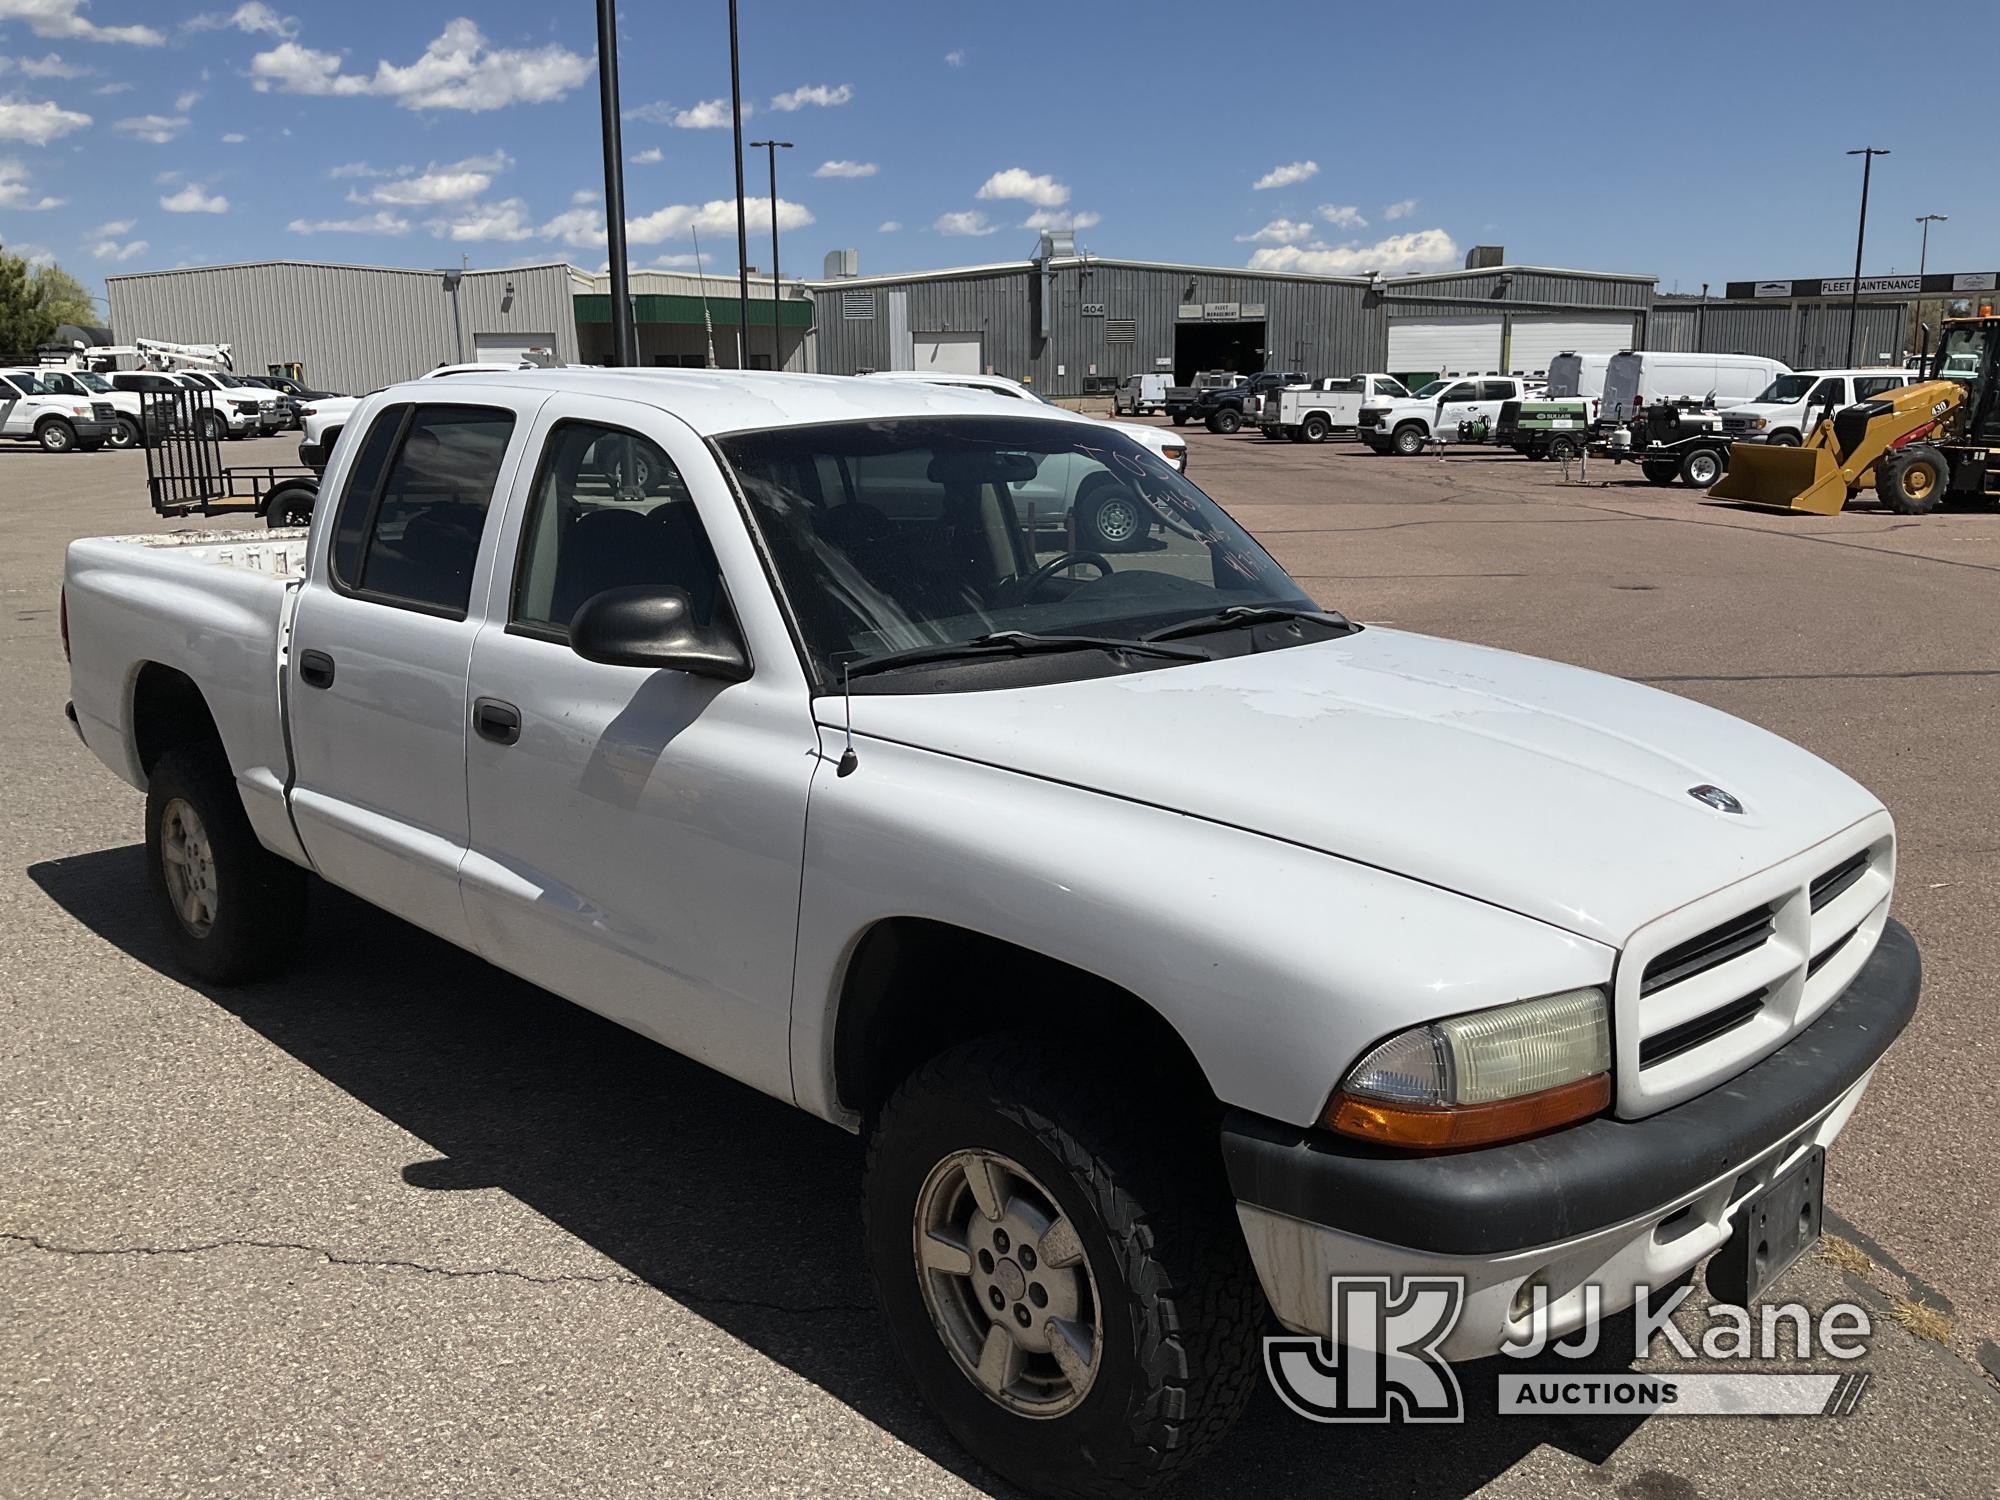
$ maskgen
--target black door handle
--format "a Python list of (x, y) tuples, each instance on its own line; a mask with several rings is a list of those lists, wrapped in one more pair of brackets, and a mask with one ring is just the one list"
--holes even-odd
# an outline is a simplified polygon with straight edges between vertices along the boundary
[(476, 700), (473, 715), (475, 728), (481, 737), (502, 745), (511, 745), (519, 741), (522, 721), (519, 710), (513, 704), (494, 698), (483, 697)]
[(331, 686), (335, 678), (335, 663), (333, 657), (321, 651), (308, 649), (300, 652), (299, 673), (302, 681), (311, 687), (323, 689)]

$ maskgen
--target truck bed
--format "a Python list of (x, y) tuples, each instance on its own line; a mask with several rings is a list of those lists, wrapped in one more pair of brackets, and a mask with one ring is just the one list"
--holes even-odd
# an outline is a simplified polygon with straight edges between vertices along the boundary
[(281, 671), (294, 591), (305, 576), (307, 533), (303, 528), (265, 531), (192, 531), (78, 539), (68, 548), (65, 588), (76, 724), (86, 743), (133, 786), (145, 788), (147, 771), (132, 729), (136, 694), (157, 689), (177, 672), (199, 685), (243, 794), (252, 825), (268, 848), (303, 862), (283, 799), (290, 769), (281, 708)]

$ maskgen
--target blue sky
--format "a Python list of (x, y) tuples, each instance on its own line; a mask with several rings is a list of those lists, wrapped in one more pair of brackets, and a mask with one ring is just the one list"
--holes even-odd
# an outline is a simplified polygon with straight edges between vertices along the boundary
[[(1890, 147), (1875, 169), (1867, 272), (1916, 269), (1919, 213), (1950, 214), (1932, 233), (1933, 270), (1994, 270), (2000, 211), (1991, 156), (1953, 120), (1931, 122), (1925, 100), (1953, 94), (1937, 39), (1982, 36), (1990, 12), (1928, 5), (1920, 48), (1885, 56), (1879, 8), (1831, 4), (1806, 12), (1617, 6), (1534, 13), (1480, 6), (1293, 8), (1282, 39), (1268, 33), (1258, 8), (1205, 4), (1018, 6), (742, 0), (746, 138), (782, 137), (778, 210), (787, 268), (816, 273), (827, 249), (858, 247), (864, 273), (1020, 258), (1043, 225), (1074, 225), (1085, 248), (1109, 256), (1343, 272), (1442, 269), (1476, 243), (1501, 243), (1514, 261), (1656, 274), (1666, 290), (1748, 278), (1845, 274), (1851, 265), (1860, 168), (1847, 147)], [(262, 258), (491, 267), (554, 258), (604, 264), (592, 0), (343, 0), (0, 0), (0, 244), (59, 262), (95, 286), (105, 273)], [(689, 266), (697, 230), (706, 270), (735, 270), (724, 0), (624, 0), (620, 16), (628, 209), (634, 265)], [(768, 267), (768, 218), (756, 202), (749, 260)], [(765, 195), (764, 155), (747, 163), (749, 195)]]

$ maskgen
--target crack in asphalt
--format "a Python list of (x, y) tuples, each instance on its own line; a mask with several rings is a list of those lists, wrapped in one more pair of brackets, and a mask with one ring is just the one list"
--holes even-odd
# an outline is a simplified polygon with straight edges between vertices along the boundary
[(33, 1234), (0, 1230), (0, 1240), (28, 1250), (63, 1257), (190, 1257), (231, 1248), (312, 1254), (333, 1265), (366, 1269), (407, 1271), (450, 1278), (501, 1278), (539, 1285), (584, 1284), (638, 1287), (659, 1291), (681, 1302), (738, 1307), (793, 1314), (874, 1313), (874, 1304), (854, 1302), (796, 1303), (721, 1294), (654, 1281), (626, 1272), (540, 1274), (503, 1266), (451, 1267), (404, 1259), (347, 1256), (320, 1246), (299, 1242), (240, 1238), (226, 1238), (180, 1245), (78, 1246), (59, 1243)]

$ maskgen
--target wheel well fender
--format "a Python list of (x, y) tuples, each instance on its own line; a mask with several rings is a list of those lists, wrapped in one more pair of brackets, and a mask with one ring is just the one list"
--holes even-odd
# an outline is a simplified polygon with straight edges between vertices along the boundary
[(130, 720), (134, 754), (140, 769), (149, 776), (159, 759), (170, 750), (192, 746), (212, 745), (218, 754), (223, 753), (223, 742), (214, 718), (198, 685), (186, 673), (157, 662), (143, 663), (133, 684)]
[(1063, 961), (989, 935), (931, 919), (895, 916), (873, 924), (854, 945), (840, 985), (832, 1048), (835, 1094), (842, 1107), (871, 1118), (903, 1079), (933, 1055), (985, 1033), (1024, 1029), (1048, 1020), (1052, 1044), (1085, 1046), (1115, 1058), (1116, 1078), (1159, 1080), (1162, 1088), (1194, 1089), (1180, 1098), (1215, 1098), (1197, 1058), (1168, 1020), (1133, 992)]

